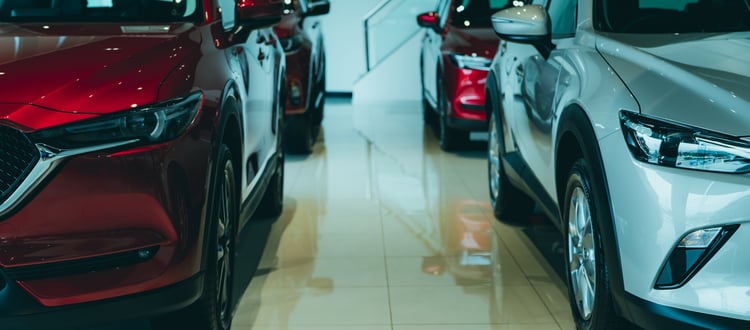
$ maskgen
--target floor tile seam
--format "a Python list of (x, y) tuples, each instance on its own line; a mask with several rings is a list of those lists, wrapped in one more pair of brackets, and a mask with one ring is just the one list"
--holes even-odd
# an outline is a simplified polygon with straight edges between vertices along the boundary
[[(291, 323), (285, 323), (285, 325), (295, 327), (322, 327), (326, 326), (335, 327), (373, 327), (390, 326), (390, 324), (384, 323), (309, 323), (307, 322), (295, 323), (289, 322)], [(282, 323), (257, 323), (250, 326), (251, 328), (257, 326), (265, 327), (276, 326), (280, 325)], [(238, 324), (237, 326), (246, 327), (247, 325)]]
[(367, 284), (359, 285), (354, 285), (350, 284), (346, 285), (336, 285), (332, 288), (327, 287), (305, 286), (306, 285), (293, 286), (271, 285), (266, 284), (262, 289), (286, 289), (290, 290), (295, 289), (331, 289), (335, 290), (340, 289), (383, 289), (387, 288), (387, 285), (376, 285), (372, 284), (372, 285)]
[(503, 321), (499, 322), (479, 322), (475, 323), (459, 322), (433, 322), (435, 323), (427, 322), (414, 322), (416, 323), (399, 322), (392, 324), (395, 326), (414, 326), (427, 325), (431, 326), (438, 325), (444, 325), (459, 326), (463, 325), (470, 326), (477, 326), (490, 325), (494, 326), (501, 325), (552, 325), (561, 326), (556, 322), (552, 323), (548, 322), (510, 321)]
[[(542, 268), (548, 277), (555, 274), (553, 270), (549, 269), (549, 266), (545, 267), (546, 261), (537, 247), (530, 243), (528, 238), (522, 233), (519, 232), (515, 234), (523, 245), (532, 256), (535, 263)], [(492, 228), (493, 233), (499, 238), (499, 242), (502, 246), (505, 249), (527, 279), (535, 277), (533, 274), (529, 274), (519, 261), (519, 257), (515, 251), (516, 250), (511, 249), (506, 240), (501, 237), (498, 231), (501, 229), (494, 226)], [(545, 262), (539, 262), (539, 260), (543, 260)]]
[(377, 192), (378, 202), (378, 209), (380, 224), (380, 234), (383, 252), (382, 260), (385, 271), (386, 288), (386, 292), (388, 303), (388, 309), (390, 325), (391, 329), (393, 330), (393, 319), (392, 300), (390, 280), (387, 258), (387, 252), (385, 228), (383, 216), (383, 203), (380, 195), (380, 191), (378, 188)]

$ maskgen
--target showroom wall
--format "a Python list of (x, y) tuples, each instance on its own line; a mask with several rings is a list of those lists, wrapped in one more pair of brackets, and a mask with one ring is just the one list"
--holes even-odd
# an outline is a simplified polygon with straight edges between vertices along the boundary
[(327, 55), (327, 92), (340, 92), (351, 93), (355, 81), (366, 72), (364, 30), (363, 21), (368, 12), (376, 6), (381, 0), (331, 0), (331, 8), (330, 13), (322, 18), (323, 30)]
[[(365, 40), (364, 21), (369, 12), (386, 0), (331, 0), (331, 12), (322, 18), (323, 30), (327, 55), (327, 92), (334, 92), (353, 93), (355, 84), (367, 73), (365, 46)], [(423, 11), (431, 10), (436, 6), (437, 0), (391, 0), (388, 7), (397, 11), (394, 15), (390, 15), (390, 19), (405, 20), (409, 22), (396, 22), (395, 26), (406, 24), (416, 24), (416, 14)], [(399, 73), (403, 75), (414, 75), (419, 73), (418, 68), (413, 65), (412, 61), (402, 62), (398, 59), (392, 59), (398, 62), (387, 65), (389, 69), (382, 68), (389, 71), (395, 66), (404, 70)], [(407, 58), (419, 55), (401, 55)], [(394, 26), (394, 21), (389, 23)], [(381, 73), (381, 77), (387, 74)]]

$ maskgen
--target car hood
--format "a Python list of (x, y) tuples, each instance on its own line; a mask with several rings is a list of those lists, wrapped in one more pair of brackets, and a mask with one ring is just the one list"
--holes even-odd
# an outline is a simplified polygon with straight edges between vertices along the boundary
[(444, 46), (448, 51), (461, 54), (469, 54), (476, 53), (477, 55), (492, 59), (498, 47), (499, 39), (491, 28), (470, 28), (466, 29), (456, 28), (451, 28), (449, 33), (447, 34)]
[(0, 29), (0, 103), (3, 117), (7, 120), (10, 112), (18, 118), (28, 116), (18, 112), (31, 111), (38, 113), (40, 109), (79, 114), (106, 114), (156, 102), (160, 86), (165, 77), (190, 54), (200, 50), (200, 37), (192, 24), (136, 25), (91, 24), (86, 26), (46, 25), (19, 25), (1, 24)]
[(597, 43), (600, 52), (629, 88), (640, 105), (642, 113), (736, 136), (750, 136), (750, 61), (750, 33), (734, 33), (730, 34), (654, 35), (607, 35)]

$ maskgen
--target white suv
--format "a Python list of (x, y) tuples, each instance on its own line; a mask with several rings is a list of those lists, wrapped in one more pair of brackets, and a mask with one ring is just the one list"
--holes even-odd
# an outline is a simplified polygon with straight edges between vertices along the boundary
[(488, 76), (486, 97), (490, 134), (488, 157), (491, 199), (497, 219), (508, 221), (523, 220), (535, 204), (557, 224), (564, 235), (567, 281), (574, 320), (580, 329), (609, 329), (622, 326), (621, 317), (648, 329), (729, 328), (750, 329), (750, 106), (750, 0), (550, 0), (543, 4), (510, 8), (493, 15), (493, 27), (502, 40)]

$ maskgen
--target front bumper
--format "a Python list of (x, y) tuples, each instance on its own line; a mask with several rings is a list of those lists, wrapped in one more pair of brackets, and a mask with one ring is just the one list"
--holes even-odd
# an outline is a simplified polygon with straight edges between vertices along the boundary
[(204, 279), (202, 273), (183, 281), (163, 288), (142, 293), (94, 302), (61, 307), (44, 307), (32, 299), (17, 285), (10, 283), (4, 290), (0, 291), (0, 323), (4, 330), (58, 329), (62, 324), (68, 327), (81, 327), (115, 319), (136, 318), (162, 314), (181, 309), (188, 306), (197, 300), (202, 295)]
[(2, 304), (6, 295), (16, 301), (21, 292), (38, 305), (53, 309), (133, 295), (160, 289), (191, 278), (201, 270), (202, 234), (210, 148), (210, 142), (202, 138), (211, 122), (202, 122), (183, 136), (164, 144), (80, 155), (64, 159), (18, 207), (0, 219), (0, 270), (8, 285), (0, 288), (0, 317), (29, 314), (18, 310), (16, 304)]
[[(750, 321), (750, 264), (746, 251), (750, 250), (750, 188), (750, 176), (713, 173), (672, 168), (644, 163), (634, 159), (627, 148), (622, 135), (615, 133), (599, 141), (606, 173), (616, 236), (617, 250), (622, 270), (622, 281), (625, 295), (631, 295), (634, 300), (648, 302), (641, 310), (645, 313), (660, 313), (665, 319), (673, 316), (689, 320), (692, 316), (699, 315), (696, 320), (704, 318), (729, 319), (727, 324)], [(655, 289), (656, 282), (669, 257), (679, 241), (687, 234), (697, 229), (727, 226), (738, 226), (737, 230), (713, 256), (683, 285), (669, 289)], [(644, 318), (633, 316), (633, 321), (640, 324)]]

